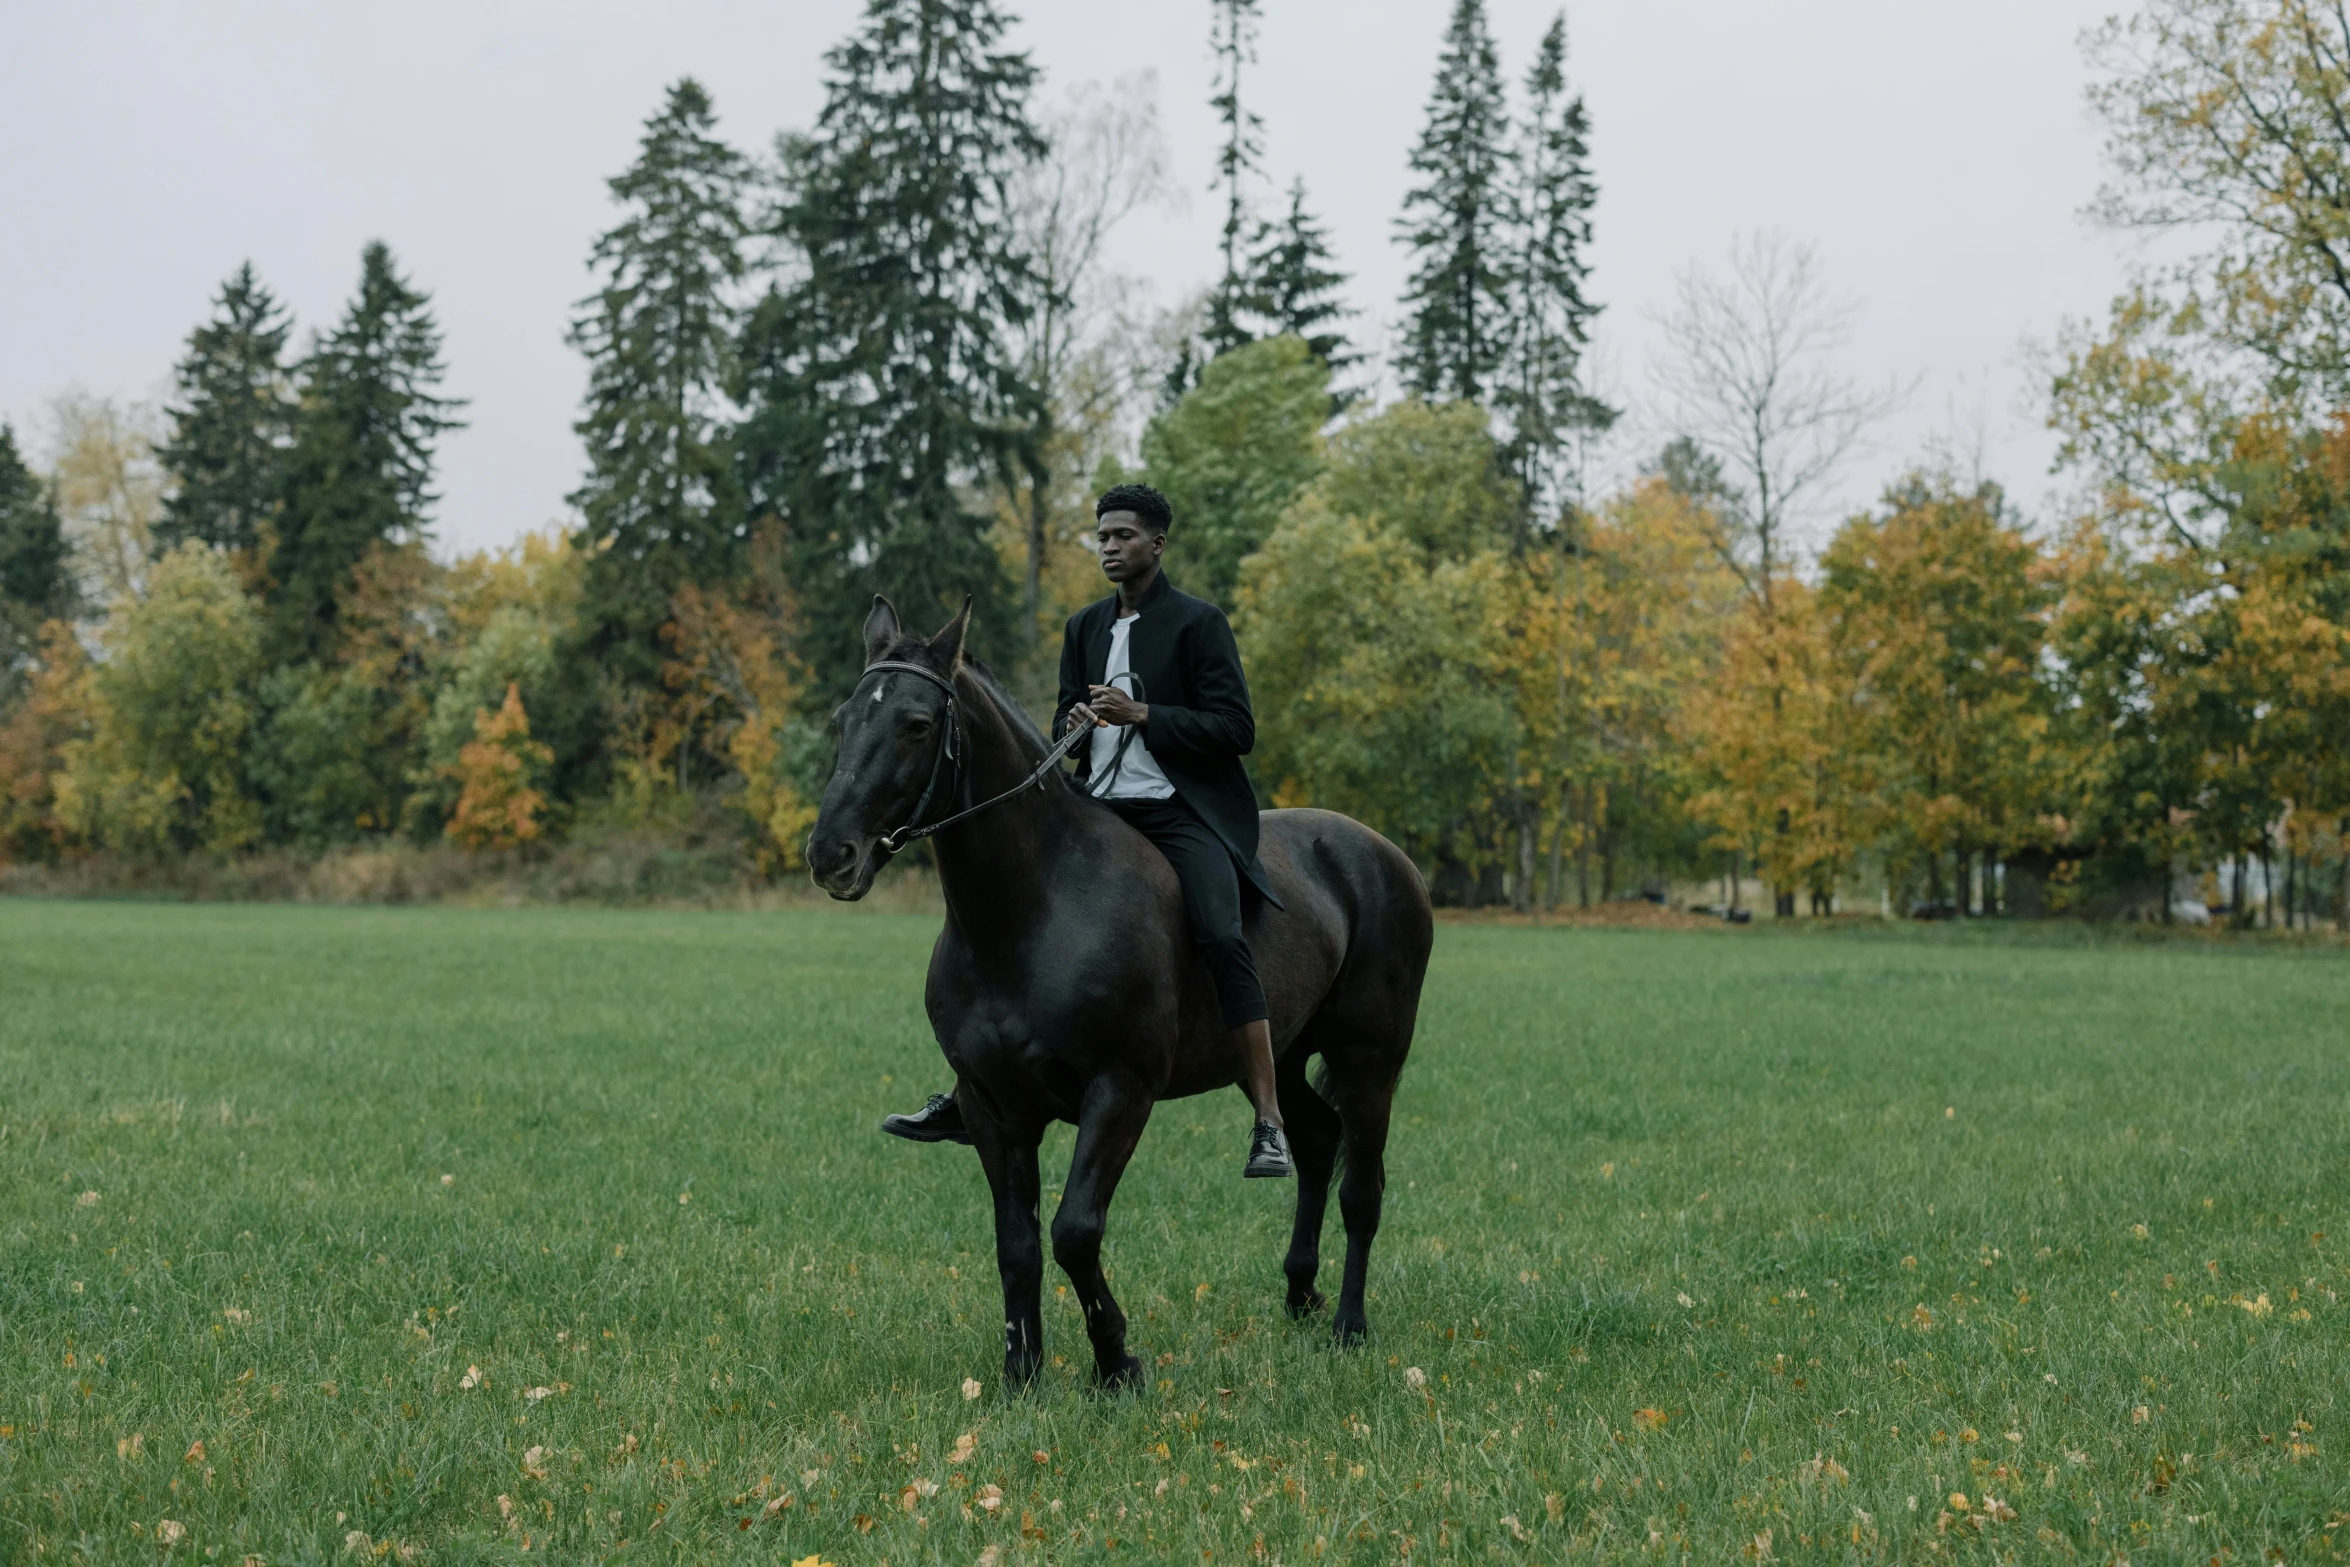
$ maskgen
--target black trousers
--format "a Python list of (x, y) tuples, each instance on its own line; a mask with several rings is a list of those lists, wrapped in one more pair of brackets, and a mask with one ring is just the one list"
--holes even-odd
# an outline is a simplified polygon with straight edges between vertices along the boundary
[(1216, 989), (1223, 1022), (1228, 1029), (1268, 1018), (1269, 1012), (1252, 953), (1243, 934), (1241, 881), (1231, 852), (1191, 807), (1178, 798), (1164, 800), (1118, 799), (1103, 801), (1159, 847), (1178, 877), (1193, 938), (1203, 954)]

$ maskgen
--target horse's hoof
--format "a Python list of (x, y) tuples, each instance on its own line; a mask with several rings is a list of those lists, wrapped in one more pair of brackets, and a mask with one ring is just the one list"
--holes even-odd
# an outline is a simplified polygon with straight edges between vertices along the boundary
[(1367, 1322), (1361, 1314), (1348, 1314), (1343, 1312), (1333, 1322), (1333, 1342), (1339, 1348), (1349, 1348), (1358, 1346), (1364, 1342), (1367, 1336)]
[(1138, 1358), (1128, 1353), (1122, 1357), (1120, 1364), (1106, 1371), (1097, 1366), (1097, 1385), (1101, 1391), (1113, 1393), (1122, 1392), (1140, 1392), (1145, 1385), (1146, 1377), (1144, 1363)]
[(1040, 1361), (1016, 1362), (1007, 1358), (1003, 1372), (1003, 1380), (1007, 1392), (1014, 1394), (1025, 1392), (1033, 1382), (1039, 1369)]
[(1321, 1292), (1309, 1286), (1301, 1291), (1293, 1289), (1289, 1295), (1287, 1309), (1292, 1320), (1302, 1320), (1324, 1309), (1328, 1303), (1326, 1298)]

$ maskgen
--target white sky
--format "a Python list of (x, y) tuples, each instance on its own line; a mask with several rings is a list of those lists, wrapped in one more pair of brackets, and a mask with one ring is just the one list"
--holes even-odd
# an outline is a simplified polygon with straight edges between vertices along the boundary
[[(580, 466), (571, 428), (584, 375), (563, 334), (593, 235), (612, 221), (603, 180), (630, 161), (642, 121), (677, 75), (701, 78), (735, 144), (764, 152), (776, 130), (808, 124), (819, 102), (822, 51), (855, 25), (861, 0), (680, 0), (657, 8), (588, 0), (411, 0), (396, 6), (167, 0), (0, 1), (0, 146), (10, 153), (0, 213), (0, 413), (39, 445), (45, 402), (68, 387), (153, 399), (223, 276), (248, 257), (307, 329), (332, 321), (354, 286), (360, 246), (380, 235), (437, 303), (453, 393), (470, 399), (470, 427), (444, 444), (438, 536), (445, 552), (499, 543), (558, 517)], [(2129, 252), (2076, 216), (2097, 185), (2099, 134), (2084, 111), (2078, 34), (2114, 1), (1584, 0), (1569, 13), (1570, 75), (1594, 116), (1599, 390), (1637, 403), (1677, 269), (1720, 259), (1734, 233), (1766, 227), (1816, 245), (1829, 281), (1865, 302), (1848, 368), (1857, 376), (1920, 378), (1909, 409), (1853, 467), (1838, 503), (1859, 504), (1937, 432), (1981, 427), (1989, 472), (2033, 510), (2050, 488), (2039, 379), (2024, 351), (2067, 317), (2102, 314)], [(1268, 207), (1295, 173), (1333, 232), (1364, 339), (1383, 339), (1405, 267), (1391, 236), (1450, 0), (1269, 0), (1251, 98), (1267, 121)], [(1136, 219), (1117, 248), (1166, 301), (1214, 273), (1217, 223), (1207, 1), (1010, 0), (1052, 99), (1073, 84), (1155, 69), (1175, 173), (1192, 189), (1187, 211)], [(1555, 0), (1488, 0), (1513, 95)]]

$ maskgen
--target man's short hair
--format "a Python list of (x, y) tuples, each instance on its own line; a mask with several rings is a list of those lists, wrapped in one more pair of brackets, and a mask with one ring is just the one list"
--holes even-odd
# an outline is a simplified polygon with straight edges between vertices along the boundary
[(1113, 511), (1131, 511), (1152, 532), (1163, 534), (1171, 527), (1172, 513), (1170, 504), (1163, 494), (1151, 486), (1136, 484), (1120, 484), (1103, 493), (1095, 505), (1096, 520)]

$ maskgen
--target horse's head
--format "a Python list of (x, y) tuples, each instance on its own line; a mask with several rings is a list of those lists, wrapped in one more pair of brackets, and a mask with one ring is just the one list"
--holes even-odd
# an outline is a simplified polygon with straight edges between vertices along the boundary
[[(834, 898), (851, 902), (865, 895), (890, 853), (883, 841), (888, 834), (911, 825), (936, 779), (938, 790), (951, 789), (953, 766), (941, 757), (948, 740), (949, 698), (945, 687), (910, 671), (870, 669), (832, 716), (839, 739), (838, 759), (804, 854), (814, 880)], [(862, 631), (868, 667), (883, 660), (926, 668), (951, 687), (959, 669), (971, 610), (969, 603), (945, 628), (929, 639), (903, 633), (894, 608), (878, 595)], [(934, 817), (952, 809), (952, 794), (930, 798), (927, 812)]]

